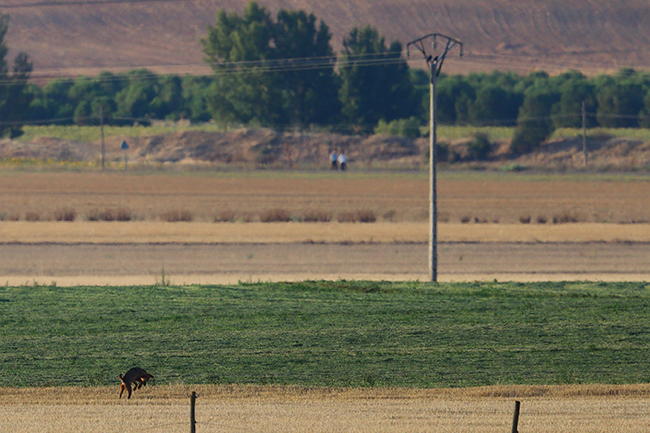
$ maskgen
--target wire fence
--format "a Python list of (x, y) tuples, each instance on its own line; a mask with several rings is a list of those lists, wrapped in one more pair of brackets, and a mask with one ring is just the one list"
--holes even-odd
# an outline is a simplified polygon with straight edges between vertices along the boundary
[(60, 419), (54, 420), (37, 407), (26, 405), (16, 409), (0, 406), (8, 411), (0, 422), (0, 430), (21, 433), (43, 431), (46, 424), (49, 432), (85, 431), (120, 432), (124, 431), (173, 433), (180, 432), (307, 432), (355, 431), (400, 433), (405, 432), (441, 432), (470, 431), (478, 433), (542, 431), (551, 433), (582, 432), (604, 433), (614, 431), (621, 433), (644, 431), (650, 418), (650, 401), (646, 399), (618, 397), (582, 398), (545, 397), (525, 398), (481, 397), (469, 399), (456, 398), (395, 396), (315, 399), (310, 396), (288, 399), (279, 397), (200, 401), (196, 404), (196, 420), (191, 418), (190, 405), (177, 402), (164, 405), (132, 402), (128, 405), (70, 406), (48, 407)]

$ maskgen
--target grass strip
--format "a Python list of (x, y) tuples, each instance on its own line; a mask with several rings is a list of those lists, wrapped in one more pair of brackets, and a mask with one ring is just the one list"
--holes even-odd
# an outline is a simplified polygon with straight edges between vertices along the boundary
[(650, 345), (650, 286), (646, 283), (478, 283), (452, 284), (321, 281), (293, 283), (264, 283), (215, 286), (56, 287), (52, 286), (0, 287), (0, 386), (83, 386), (116, 384), (118, 374), (137, 364), (155, 375), (157, 384), (288, 384), (310, 386), (466, 387), (479, 385), (600, 383), (621, 384), (650, 382), (650, 368), (646, 360)]
[[(43, 125), (37, 126), (27, 125), (23, 127), (24, 133), (18, 140), (23, 141), (31, 141), (38, 137), (49, 137), (86, 142), (99, 141), (101, 136), (100, 126), (54, 125)], [(215, 132), (225, 132), (224, 126), (208, 123), (194, 125), (114, 126), (108, 125), (104, 126), (105, 137), (137, 137), (159, 135), (190, 131)], [(477, 133), (487, 134), (491, 140), (510, 140), (514, 133), (514, 127), (487, 127), (440, 125), (438, 129), (438, 139), (447, 140), (472, 139)], [(613, 137), (642, 140), (650, 140), (650, 128), (590, 128), (587, 135), (593, 139), (605, 139)], [(558, 128), (553, 134), (552, 139), (560, 139), (581, 137), (582, 129), (578, 128)]]

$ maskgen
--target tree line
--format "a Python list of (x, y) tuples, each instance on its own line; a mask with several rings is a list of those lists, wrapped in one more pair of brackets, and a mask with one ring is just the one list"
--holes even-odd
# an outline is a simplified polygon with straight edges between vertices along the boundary
[[(105, 72), (93, 77), (57, 78), (40, 87), (27, 82), (33, 68), (27, 55), (21, 52), (10, 69), (6, 61), (7, 48), (3, 41), (9, 17), (0, 16), (0, 134), (7, 136), (19, 135), (21, 123), (99, 124), (100, 115), (104, 123), (119, 124), (145, 123), (160, 119), (266, 126), (277, 129), (318, 127), (344, 133), (370, 133), (374, 131), (416, 136), (428, 123), (429, 77), (424, 70), (409, 67), (398, 41), (389, 41), (371, 26), (353, 28), (343, 39), (341, 52), (337, 56), (332, 47), (332, 35), (327, 25), (313, 15), (299, 10), (280, 10), (275, 16), (255, 2), (250, 2), (241, 14), (219, 10), (202, 43), (205, 60), (214, 72), (209, 76), (158, 75), (144, 69), (117, 74)], [(530, 151), (549, 136), (555, 128), (582, 126), (581, 107), (586, 106), (588, 127), (650, 127), (650, 74), (624, 68), (615, 74), (588, 77), (575, 70), (552, 76), (540, 71), (521, 76), (511, 72), (473, 73), (465, 75), (440, 76), (437, 89), (438, 120), (442, 125), (516, 126), (512, 150), (519, 153)]]
[(521, 76), (508, 72), (477, 73), (464, 76), (457, 75), (442, 78), (437, 90), (439, 122), (452, 125), (499, 126), (516, 126), (512, 150), (519, 154), (529, 151), (548, 138), (555, 128), (570, 127), (577, 128), (583, 126), (582, 106), (584, 102), (586, 127), (631, 128), (650, 127), (650, 74), (622, 68), (617, 74), (588, 77), (577, 71), (568, 71), (555, 76), (540, 71)]

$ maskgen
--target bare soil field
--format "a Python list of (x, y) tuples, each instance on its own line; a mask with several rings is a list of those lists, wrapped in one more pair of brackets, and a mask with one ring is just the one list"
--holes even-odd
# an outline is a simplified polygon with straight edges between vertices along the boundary
[[(131, 220), (160, 221), (162, 215), (170, 211), (187, 211), (194, 221), (213, 221), (225, 212), (233, 214), (236, 220), (259, 221), (260, 212), (276, 209), (286, 210), (293, 220), (302, 219), (307, 212), (326, 212), (334, 222), (340, 213), (369, 209), (379, 221), (400, 222), (415, 222), (428, 220), (428, 176), (421, 172), (329, 173), (325, 171), (303, 172), (186, 173), (62, 172), (33, 172), (5, 171), (0, 174), (0, 220), (25, 220), (30, 212), (32, 220), (53, 220), (57, 210), (70, 209), (76, 213), (75, 224), (87, 219), (93, 211), (126, 209)], [(536, 175), (504, 173), (465, 173), (444, 172), (439, 175), (438, 188), (439, 215), (441, 222), (498, 223), (518, 224), (521, 218), (530, 217), (530, 226), (552, 224), (554, 218), (559, 222), (632, 223), (650, 222), (650, 189), (647, 175)]]
[(142, 388), (131, 401), (117, 399), (117, 388), (78, 388), (0, 389), (0, 430), (19, 433), (36, 432), (92, 431), (115, 432), (128, 431), (179, 432), (189, 429), (189, 393), (197, 391), (196, 415), (197, 431), (336, 432), (421, 432), (434, 431), (447, 432), (468, 431), (483, 433), (510, 430), (515, 399), (522, 401), (519, 423), (520, 431), (608, 433), (614, 431), (623, 433), (645, 431), (650, 420), (650, 391), (647, 385), (605, 386), (502, 386), (460, 389), (358, 389), (304, 388), (273, 386), (193, 386), (174, 385)]
[[(297, 0), (283, 1), (270, 0), (259, 2), (275, 13), (279, 8), (302, 9), (325, 21), (332, 31), (335, 50), (339, 51), (343, 38), (353, 26), (373, 24), (390, 40), (397, 39), (404, 43), (434, 31), (458, 38), (465, 43), (465, 57), (450, 56), (444, 65), (448, 73), (508, 69), (523, 72), (542, 69), (550, 71), (576, 69), (591, 73), (615, 70), (622, 67), (647, 68), (650, 64), (650, 40), (646, 23), (650, 17), (650, 6), (641, 0), (562, 2), (558, 0), (539, 2), (528, 0), (514, 5), (506, 0), (479, 1), (475, 0), (438, 0), (434, 1), (412, 0), (335, 1)], [(214, 23), (216, 10), (241, 11), (249, 0), (199, 0), (152, 2), (111, 2), (90, 0), (81, 4), (72, 0), (26, 4), (17, 0), (3, 1), (2, 13), (10, 13), (12, 20), (7, 43), (15, 51), (26, 51), (34, 61), (36, 76), (48, 77), (75, 74), (94, 74), (102, 70), (121, 70), (147, 66), (159, 72), (192, 73), (210, 73), (203, 63), (200, 40), (207, 32), (207, 26)], [(424, 62), (414, 55), (412, 65), (420, 67)]]
[[(264, 280), (347, 279), (426, 280), (428, 230), (426, 177), (417, 173), (348, 174), (312, 173), (149, 174), (49, 172), (4, 172), (0, 179), (0, 215), (0, 275), (6, 284), (77, 284), (231, 283)], [(649, 220), (650, 189), (644, 178), (625, 177), (611, 178), (447, 173), (440, 181), (439, 267), (440, 281), (597, 279), (602, 280), (649, 280), (650, 225), (644, 222)], [(88, 221), (90, 215), (107, 210), (127, 209), (134, 222)], [(336, 223), (337, 215), (367, 209), (379, 219), (374, 223)], [(262, 223), (258, 220), (263, 212), (279, 208), (285, 210), (295, 222)], [(330, 214), (332, 222), (297, 222), (310, 210)], [(173, 210), (189, 212), (193, 222), (165, 222), (163, 215)], [(53, 221), (62, 208), (76, 213), (74, 222)], [(224, 212), (234, 215), (237, 222), (212, 222)], [(518, 222), (522, 217), (531, 218), (529, 223)]]
[[(343, 244), (338, 243), (222, 244), (59, 244), (43, 243), (39, 244), (0, 244), (0, 284), (16, 285), (51, 284), (62, 286), (87, 285), (220, 284), (235, 284), (242, 281), (362, 280), (427, 281), (428, 245), (423, 243), (407, 243)], [(439, 281), (513, 280), (518, 281), (584, 280), (615, 281), (650, 281), (650, 243), (501, 243), (440, 243), (438, 250)]]

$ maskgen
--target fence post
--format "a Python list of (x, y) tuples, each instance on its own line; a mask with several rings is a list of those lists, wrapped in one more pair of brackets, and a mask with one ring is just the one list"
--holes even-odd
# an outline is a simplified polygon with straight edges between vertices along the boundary
[(518, 433), (518, 424), (520, 408), (520, 401), (515, 401), (515, 407), (513, 419), (512, 429), (511, 433)]
[(195, 401), (197, 397), (197, 396), (196, 392), (192, 391), (191, 395), (190, 426), (190, 433), (196, 433), (196, 429), (195, 410)]

